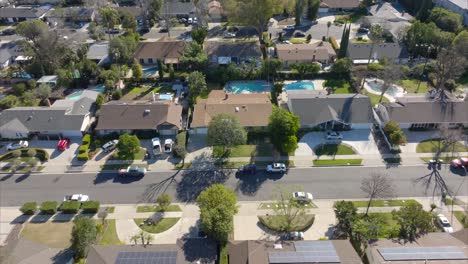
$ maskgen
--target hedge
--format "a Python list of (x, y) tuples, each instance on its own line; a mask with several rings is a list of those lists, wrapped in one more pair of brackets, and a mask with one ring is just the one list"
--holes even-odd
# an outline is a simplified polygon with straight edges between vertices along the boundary
[(101, 204), (97, 201), (89, 201), (82, 203), (81, 207), (83, 211), (83, 213), (97, 213), (99, 209), (100, 205)]
[(82, 144), (85, 145), (89, 145), (91, 142), (91, 138), (90, 134), (85, 134), (82, 139)]
[(79, 210), (81, 205), (80, 202), (76, 201), (65, 201), (61, 204), (60, 208), (61, 212), (67, 214), (74, 214), (78, 213)]
[(329, 36), (329, 42), (330, 42), (332, 46), (335, 51), (339, 50), (339, 47), (334, 37), (333, 36)]
[(37, 203), (35, 202), (27, 202), (23, 204), (23, 205), (20, 209), (21, 212), (26, 215), (34, 215), (37, 210)]
[(184, 147), (185, 148), (186, 148), (187, 136), (187, 131), (184, 131), (180, 133), (176, 136), (176, 143), (179, 145)]
[(40, 207), (40, 210), (42, 214), (55, 214), (57, 210), (57, 205), (59, 204), (55, 201), (46, 201), (42, 203)]
[(20, 151), (20, 156), (23, 157), (29, 157), (28, 152), (30, 150), (35, 150), (36, 152), (35, 158), (36, 157), (42, 162), (48, 161), (50, 157), (48, 153), (44, 149), (36, 148), (23, 148), (25, 149), (11, 151), (6, 153), (6, 154), (0, 156), (0, 161), (1, 161), (15, 157), (12, 154), (18, 151)]
[(85, 161), (89, 160), (89, 149), (91, 141), (91, 136), (88, 134), (87, 134), (83, 136), (82, 140), (82, 144), (79, 148), (79, 154), (77, 155), (77, 159), (81, 161)]

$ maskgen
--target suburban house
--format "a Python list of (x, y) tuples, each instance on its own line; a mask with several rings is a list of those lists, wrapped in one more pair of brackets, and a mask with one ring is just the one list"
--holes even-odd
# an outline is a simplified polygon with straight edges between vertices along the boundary
[(67, 7), (63, 8), (59, 8), (53, 9), (48, 12), (45, 17), (48, 22), (57, 22), (62, 21), (70, 23), (83, 22), (90, 22), (95, 20), (96, 15), (95, 11), (91, 8), (81, 7)]
[(204, 44), (204, 49), (207, 54), (210, 63), (216, 65), (225, 65), (230, 63), (238, 65), (244, 63), (248, 63), (255, 62), (260, 63), (262, 55), (260, 49), (260, 45), (258, 41), (248, 42), (233, 42), (211, 41), (206, 41)]
[(119, 6), (114, 8), (120, 12), (127, 12), (133, 15), (138, 22), (143, 23), (144, 19), (145, 21), (146, 10), (143, 8), (139, 6)]
[(342, 11), (352, 11), (358, 8), (359, 8), (360, 0), (321, 0), (320, 3), (319, 9), (319, 13), (337, 12)]
[(387, 2), (383, 2), (368, 7), (368, 12), (373, 16), (365, 16), (363, 24), (365, 24), (369, 26), (375, 24), (379, 24), (383, 27), (385, 31), (390, 32), (396, 40), (406, 27), (412, 26), (411, 25), (410, 21), (415, 18), (407, 12), (402, 12), (396, 9), (392, 3)]
[(296, 63), (300, 63), (319, 62), (324, 64), (328, 64), (334, 61), (337, 55), (330, 43), (322, 41), (310, 44), (276, 44), (276, 54), (278, 58), (282, 61), (286, 67)]
[(45, 75), (36, 81), (37, 84), (46, 84), (52, 87), (56, 85), (58, 81), (58, 76), (56, 75)]
[(193, 1), (168, 0), (164, 1), (163, 5), (161, 8), (161, 16), (164, 17), (173, 17), (188, 16), (195, 13), (196, 9), (195, 5), (194, 5)]
[(94, 120), (95, 102), (97, 96), (99, 92), (89, 90), (85, 90), (80, 93), (79, 98), (64, 99), (55, 101), (53, 105), (49, 107), (16, 107), (5, 110), (0, 113), (0, 137), (11, 139), (18, 138), (23, 138), (36, 135), (41, 139), (55, 139), (63, 137), (80, 137), (89, 130), (91, 124)]
[(290, 111), (299, 117), (302, 128), (311, 128), (318, 127), (322, 129), (369, 129), (373, 123), (373, 111), (371, 106), (371, 102), (369, 97), (359, 94), (328, 94), (323, 90), (311, 91), (299, 90), (286, 91), (287, 101), (287, 106)]
[(187, 43), (183, 41), (173, 40), (166, 38), (159, 39), (161, 40), (150, 42), (140, 42), (137, 48), (135, 53), (134, 58), (138, 60), (140, 64), (156, 64), (159, 58), (164, 64), (173, 64), (178, 65), (183, 53)]
[(151, 132), (157, 132), (161, 135), (176, 135), (182, 128), (182, 106), (168, 101), (156, 101), (150, 102), (134, 101), (130, 102), (118, 101), (111, 101), (101, 106), (98, 123), (95, 129), (101, 135), (116, 133), (120, 134), (136, 132), (140, 133)]
[(436, 5), (447, 9), (453, 12), (457, 13), (463, 17), (463, 24), (468, 27), (468, 1), (464, 0), (433, 0), (433, 1)]
[(229, 94), (221, 90), (212, 90), (207, 99), (203, 99), (198, 101), (194, 108), (192, 122), (190, 128), (190, 133), (195, 134), (206, 134), (208, 126), (212, 118), (217, 115), (223, 113), (227, 113), (236, 116), (239, 120), (241, 125), (247, 128), (253, 128), (258, 127), (262, 128), (267, 126), (269, 121), (269, 117), (272, 111), (272, 105), (268, 94), (264, 93), (242, 94)]
[(11, 65), (20, 54), (24, 54), (20, 51), (20, 47), (13, 41), (9, 42), (8, 42), (1, 44), (0, 45), (0, 69), (3, 69)]
[(351, 244), (348, 240), (308, 241), (284, 241), (278, 242), (262, 240), (250, 240), (248, 241), (231, 241), (228, 245), (228, 258), (230, 264), (249, 264), (253, 263), (258, 264), (283, 263), (331, 263), (354, 264), (361, 264), (362, 262), (358, 255), (353, 248)]
[[(376, 62), (380, 59), (384, 57), (396, 63), (406, 63), (409, 58), (409, 54), (406, 48), (401, 44), (397, 42), (392, 43), (386, 43), (376, 44), (373, 49), (371, 56), (371, 62)], [(347, 56), (352, 60), (354, 64), (367, 64), (372, 47), (372, 44), (360, 43), (353, 43), (351, 40), (349, 46), (348, 44)]]
[(11, 22), (19, 22), (29, 20), (35, 20), (43, 18), (48, 11), (50, 10), (51, 6), (46, 5), (44, 6), (16, 6), (18, 7), (12, 6), (0, 8), (0, 20)]
[(208, 14), (211, 22), (222, 22), (223, 18), (225, 17), (225, 13), (221, 3), (219, 1), (213, 0), (209, 2), (207, 6), (208, 10)]
[(87, 53), (87, 59), (91, 60), (97, 63), (97, 65), (101, 65), (107, 63), (111, 61), (111, 59), (109, 55), (109, 42), (96, 42), (91, 45), (90, 46)]
[(420, 264), (431, 263), (458, 264), (467, 263), (468, 257), (468, 250), (467, 246), (468, 240), (468, 229), (463, 229), (453, 233), (441, 232), (425, 234), (417, 238), (415, 242), (402, 243), (398, 240), (392, 239), (380, 239), (374, 243), (370, 244), (367, 254), (370, 263), (381, 264)]
[(380, 120), (378, 120), (381, 125), (385, 125), (388, 121), (394, 121), (398, 123), (400, 127), (405, 129), (414, 128), (436, 128), (441, 125), (445, 125), (449, 127), (456, 127), (461, 126), (468, 127), (468, 96), (463, 100), (450, 97), (443, 101), (436, 99), (436, 100), (425, 95), (406, 95), (403, 97), (398, 97), (395, 102), (383, 103), (379, 103), (376, 108), (377, 115)]

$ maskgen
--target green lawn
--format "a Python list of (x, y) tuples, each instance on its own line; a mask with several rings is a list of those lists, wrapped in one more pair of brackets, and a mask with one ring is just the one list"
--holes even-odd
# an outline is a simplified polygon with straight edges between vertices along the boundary
[(342, 144), (321, 144), (315, 148), (314, 151), (317, 156), (326, 155), (352, 155), (357, 153), (350, 147), (346, 145)]
[(103, 234), (100, 241), (99, 242), (100, 245), (121, 245), (125, 244), (120, 241), (116, 232), (116, 228), (115, 219), (107, 219), (106, 222), (105, 230), (103, 230)]
[(109, 206), (111, 207), (105, 207), (105, 211), (108, 213), (114, 213), (115, 209), (115, 207), (113, 206)]
[(143, 223), (146, 219), (147, 218), (140, 218), (138, 219), (134, 219), (135, 223), (143, 230), (150, 233), (161, 233), (168, 230), (178, 222), (180, 218), (163, 218), (161, 219), (153, 225), (147, 225)]
[[(399, 233), (398, 231), (400, 227), (400, 226), (397, 221), (393, 219), (393, 217), (392, 213), (389, 212), (385, 213), (369, 213), (369, 217), (376, 218), (380, 224), (382, 228), (379, 238), (389, 238), (394, 237)], [(363, 216), (363, 214), (360, 215)]]
[[(373, 94), (368, 92), (364, 89), (362, 90), (362, 94), (363, 94), (369, 97), (371, 101), (371, 105), (374, 106), (379, 103), (380, 97), (380, 95)], [(389, 101), (385, 96), (382, 98), (382, 102), (389, 102)]]
[(170, 204), (166, 210), (163, 210), (159, 205), (155, 206), (138, 206), (137, 209), (137, 213), (148, 212), (177, 212), (181, 211), (181, 209), (179, 205), (174, 205)]
[[(440, 139), (433, 139), (435, 140), (430, 140), (421, 142), (417, 145), (416, 152), (419, 153), (434, 153), (439, 152), (442, 147), (443, 143), (440, 142)], [(450, 146), (449, 146), (444, 150), (441, 151), (443, 152), (468, 152), (468, 147), (466, 147), (462, 144), (458, 142), (457, 141), (454, 145)]]
[[(276, 205), (276, 207), (280, 206), (278, 204), (274, 202), (269, 202), (271, 203), (261, 203), (258, 209), (266, 210), (267, 209), (273, 209)], [(317, 208), (317, 206), (312, 202), (302, 205), (306, 208)]]
[(140, 148), (139, 152), (135, 154), (129, 155), (122, 153), (117, 150), (111, 157), (111, 159), (116, 160), (143, 160), (144, 157), (146, 153), (146, 149), (142, 148)]
[(46, 245), (52, 248), (68, 248), (70, 245), (71, 233), (73, 226), (73, 222), (48, 222), (44, 223), (25, 223), (20, 236), (25, 237), (35, 242)]
[[(272, 160), (270, 161), (257, 161), (251, 162), (247, 161), (229, 162), (231, 161), (223, 162), (215, 162), (215, 165), (219, 167), (226, 168), (238, 168), (244, 165), (252, 163), (256, 165), (258, 170), (258, 168), (263, 169), (268, 165), (273, 163), (274, 161)], [(288, 167), (293, 167), (294, 165), (294, 161), (290, 160), (285, 160), (287, 161), (276, 161), (285, 163)]]
[(314, 221), (315, 215), (301, 215), (295, 218), (292, 224), (291, 230), (283, 230), (284, 222), (285, 221), (283, 217), (283, 216), (274, 215), (262, 216), (258, 216), (259, 220), (260, 223), (264, 226), (271, 230), (280, 232), (283, 231), (304, 231), (311, 227)]
[(149, 168), (147, 164), (139, 164), (133, 163), (135, 164), (112, 164), (102, 165), (100, 166), (101, 170), (118, 170), (123, 168), (127, 168), (128, 166), (133, 165), (143, 167)]
[[(272, 144), (268, 144), (264, 143), (266, 144), (252, 145), (240, 145), (230, 148), (230, 152), (228, 157), (251, 157), (252, 155), (257, 156), (272, 156), (274, 151), (274, 148)], [(224, 155), (224, 148), (220, 146), (214, 146), (213, 149), (213, 157), (223, 157)]]
[(421, 82), (418, 89), (419, 80), (413, 79), (405, 79), (397, 82), (397, 86), (398, 85), (404, 88), (405, 88), (408, 93), (427, 93), (429, 90), (428, 83), (425, 81), (421, 81)]
[(323, 85), (325, 87), (331, 87), (333, 90), (335, 94), (345, 94), (354, 93), (348, 81), (340, 79), (328, 79), (330, 80), (326, 80)]
[(362, 163), (362, 159), (335, 159), (333, 160), (314, 160), (313, 163), (314, 166), (338, 166), (357, 165), (361, 165)]
[(463, 226), (464, 228), (468, 228), (468, 215), (467, 215), (462, 211), (453, 211), (454, 215), (457, 219)]
[(173, 92), (172, 88), (168, 86), (161, 86), (157, 87), (136, 87), (126, 93), (121, 99), (124, 100), (135, 100), (150, 99), (151, 97), (151, 92), (158, 93), (166, 93)]
[[(376, 200), (372, 201), (371, 205), (369, 206), (374, 207), (388, 207), (399, 206), (403, 206), (410, 203), (418, 203), (417, 201), (413, 199), (408, 199), (410, 200)], [(367, 207), (368, 201), (352, 201), (355, 207)]]
[[(449, 163), (454, 159), (458, 157), (438, 157), (437, 159), (441, 159), (443, 162), (441, 163)], [(430, 162), (428, 161), (433, 160), (437, 158), (433, 157), (424, 157), (426, 158), (422, 158), (420, 159), (426, 162)]]
[(306, 43), (306, 38), (290, 38), (289, 41), (293, 44), (302, 44)]

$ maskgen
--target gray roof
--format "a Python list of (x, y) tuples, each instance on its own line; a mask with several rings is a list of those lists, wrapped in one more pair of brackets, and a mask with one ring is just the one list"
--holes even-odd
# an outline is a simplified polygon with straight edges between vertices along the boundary
[(334, 120), (349, 123), (371, 123), (373, 120), (373, 116), (371, 104), (369, 97), (359, 94), (333, 94), (327, 95), (327, 93), (323, 91), (287, 91), (289, 111), (299, 116), (301, 125), (318, 125), (322, 123)]
[(43, 6), (39, 7), (6, 7), (0, 8), (0, 18), (38, 18), (45, 14), (50, 8), (50, 6)]
[(255, 41), (249, 42), (234, 42), (212, 41), (206, 41), (204, 44), (204, 48), (209, 56), (214, 55), (224, 57), (260, 57), (261, 55), (259, 42)]
[(468, 1), (466, 0), (447, 0), (447, 1), (452, 3), (464, 9), (468, 9)]
[(91, 19), (94, 12), (95, 11), (91, 8), (81, 7), (66, 7), (62, 8), (56, 8), (52, 10), (46, 14), (46, 17), (60, 17), (64, 18), (66, 17), (77, 18), (75, 17)]
[(87, 58), (91, 60), (100, 60), (108, 56), (109, 44), (109, 42), (95, 42), (97, 43), (93, 43), (89, 48), (87, 54)]
[(17, 45), (16, 44), (15, 42), (9, 42), (7, 43), (1, 44), (0, 49), (0, 63), (4, 63), (5, 62), (13, 57), (18, 55), (18, 53), (16, 50)]
[[(385, 57), (389, 59), (408, 58), (409, 55), (405, 47), (397, 43), (384, 43), (375, 45), (373, 50), (372, 59), (379, 59)], [(350, 42), (348, 49), (348, 57), (352, 60), (359, 60), (368, 59), (371, 49), (372, 44), (358, 44)]]
[(174, 15), (187, 14), (187, 15), (192, 12), (195, 12), (195, 6), (192, 1), (187, 2), (183, 2), (178, 0), (167, 0), (169, 1), (165, 1), (165, 2), (161, 8), (161, 12), (163, 16), (166, 15)]
[(395, 8), (392, 3), (385, 2), (381, 2), (381, 3), (376, 4), (368, 8), (369, 13), (373, 15), (374, 16), (391, 21), (409, 21), (414, 18), (414, 17), (409, 14), (408, 12), (404, 12), (404, 14), (400, 11)]

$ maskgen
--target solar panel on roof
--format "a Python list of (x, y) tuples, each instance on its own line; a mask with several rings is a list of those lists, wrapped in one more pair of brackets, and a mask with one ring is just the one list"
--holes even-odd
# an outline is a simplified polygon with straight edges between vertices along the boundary
[(386, 261), (397, 260), (463, 260), (468, 258), (461, 249), (457, 247), (452, 246), (450, 247), (404, 247), (382, 248), (378, 249), (379, 252)]
[(163, 251), (159, 252), (120, 252), (117, 257), (115, 264), (176, 264), (177, 251)]
[(313, 262), (318, 263), (340, 263), (340, 259), (335, 250), (333, 243), (330, 241), (298, 241), (294, 243), (296, 251), (282, 252), (269, 252), (269, 263), (309, 263)]

